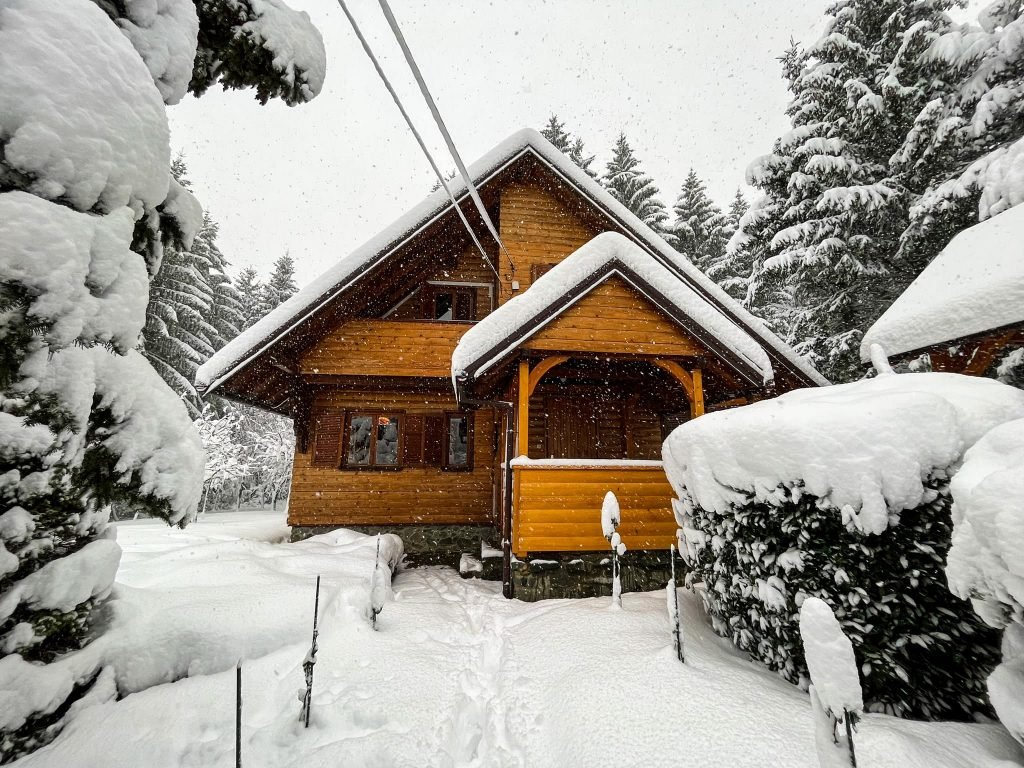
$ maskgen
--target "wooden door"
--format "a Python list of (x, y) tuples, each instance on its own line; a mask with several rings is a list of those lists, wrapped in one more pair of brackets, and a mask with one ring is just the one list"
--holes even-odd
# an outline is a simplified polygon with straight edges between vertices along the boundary
[(594, 459), (599, 457), (599, 404), (592, 399), (562, 395), (551, 395), (546, 398), (547, 422), (546, 426), (547, 444), (547, 455), (552, 458), (571, 458)]

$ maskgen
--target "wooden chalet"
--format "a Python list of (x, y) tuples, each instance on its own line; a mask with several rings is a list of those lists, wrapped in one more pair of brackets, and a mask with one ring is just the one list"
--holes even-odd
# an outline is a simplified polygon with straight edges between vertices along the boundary
[(297, 440), (288, 518), (296, 533), (335, 527), (406, 531), (413, 537), (446, 528), (505, 545), (505, 557), (608, 549), (600, 528), (601, 499), (609, 489), (617, 494), (624, 514), (620, 531), (629, 549), (665, 548), (675, 539), (672, 493), (659, 461), (666, 434), (686, 419), (790, 389), (827, 382), (534, 130), (524, 130), (510, 137), (469, 169), (506, 250), (499, 251), (458, 184), (456, 194), (486, 250), (486, 260), (476, 251), (443, 190), (434, 194), (220, 351), (197, 373), (198, 388), (293, 418)]
[(1024, 205), (1017, 205), (957, 234), (865, 334), (861, 347), (861, 358), (864, 363), (870, 362), (872, 344), (893, 363), (908, 363), (931, 370), (982, 376), (995, 374), (999, 363), (1011, 353), (1024, 347)]

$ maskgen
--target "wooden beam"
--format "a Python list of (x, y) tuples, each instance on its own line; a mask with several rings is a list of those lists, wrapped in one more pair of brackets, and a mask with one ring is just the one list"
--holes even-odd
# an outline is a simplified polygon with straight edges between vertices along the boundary
[(684, 390), (688, 399), (693, 402), (695, 389), (693, 377), (678, 363), (670, 360), (654, 359), (650, 362), (670, 375), (680, 383)]
[(691, 417), (694, 418), (704, 415), (705, 411), (703, 386), (702, 379), (702, 369), (696, 367), (691, 373), (692, 378), (693, 394), (691, 404)]
[(529, 413), (530, 380), (529, 362), (521, 359), (518, 370), (518, 396), (517, 419), (517, 455), (528, 456), (528, 435)]
[(555, 367), (569, 360), (569, 356), (565, 355), (546, 357), (535, 365), (529, 376), (528, 394), (532, 395), (543, 376)]

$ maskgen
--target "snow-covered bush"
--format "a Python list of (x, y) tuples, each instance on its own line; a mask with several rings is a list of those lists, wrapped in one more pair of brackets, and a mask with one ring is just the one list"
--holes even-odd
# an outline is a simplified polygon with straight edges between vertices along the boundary
[(1024, 418), (995, 427), (968, 451), (961, 469), (952, 481), (954, 532), (946, 570), (951, 591), (958, 596), (971, 599), (978, 614), (994, 628), (1005, 629), (1002, 646), (1002, 662), (988, 680), (989, 694), (998, 716), (1018, 741), (1024, 742)]
[(690, 568), (688, 583), (704, 582), (703, 597), (716, 631), (793, 682), (801, 682), (807, 673), (797, 628), (798, 608), (809, 595), (826, 599), (855, 646), (869, 709), (886, 708), (905, 716), (964, 717), (986, 706), (984, 679), (997, 659), (996, 637), (972, 613), (969, 604), (950, 595), (943, 570), (952, 530), (948, 481), (966, 450), (994, 425), (1024, 415), (1024, 393), (997, 382), (946, 373), (887, 375), (846, 385), (795, 391), (769, 401), (692, 420), (675, 431), (663, 447), (666, 471), (680, 501), (676, 506)]
[[(145, 321), (151, 276), (159, 270), (165, 242), (187, 248), (203, 221), (199, 203), (170, 174), (169, 131), (165, 107), (217, 80), (298, 101), (312, 96), (324, 62), (322, 43), (305, 15), (291, 13), (276, 0), (110, 2), (5, 0), (0, 5), (0, 565), (0, 691), (0, 762), (46, 741), (58, 731), (70, 702), (90, 688), (111, 696), (117, 691), (98, 664), (48, 664), (82, 647), (94, 632), (93, 609), (110, 591), (120, 549), (106, 533), (109, 506), (116, 501), (182, 525), (194, 513), (201, 489), (203, 450), (184, 405), (136, 349)], [(258, 41), (267, 51), (247, 62), (219, 56), (216, 42), (224, 36)], [(221, 63), (190, 86), (197, 49)], [(300, 47), (304, 56), (287, 58)]]
[(800, 612), (799, 625), (805, 658), (811, 681), (809, 690), (815, 724), (815, 739), (820, 768), (856, 768), (855, 750), (852, 735), (863, 706), (862, 694), (853, 647), (828, 604), (818, 598), (808, 597), (803, 602)]

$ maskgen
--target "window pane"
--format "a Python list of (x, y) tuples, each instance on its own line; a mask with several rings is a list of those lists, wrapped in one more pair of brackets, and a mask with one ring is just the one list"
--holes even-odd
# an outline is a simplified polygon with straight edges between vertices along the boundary
[(468, 463), (468, 422), (466, 416), (449, 417), (448, 424), (448, 450), (447, 463), (449, 467), (465, 467)]
[(453, 295), (450, 293), (440, 293), (435, 296), (434, 305), (434, 319), (441, 320), (449, 320), (453, 319)]
[(454, 319), (460, 321), (467, 321), (471, 320), (472, 308), (472, 294), (466, 291), (461, 291), (455, 294), (455, 306)]
[(398, 456), (399, 420), (397, 416), (378, 416), (377, 421), (376, 450), (375, 463), (379, 465), (396, 465)]
[(350, 429), (348, 450), (345, 464), (357, 466), (370, 464), (370, 458), (371, 433), (373, 422), (373, 418), (369, 416), (352, 416), (350, 422)]

